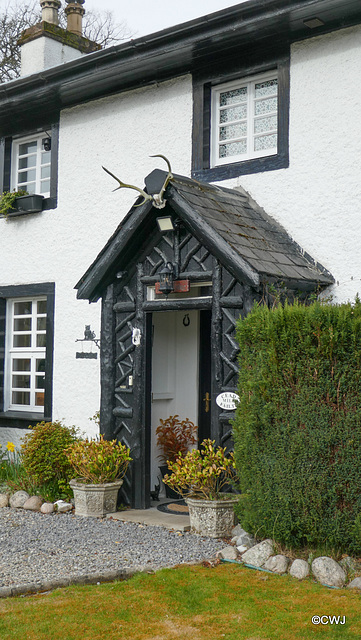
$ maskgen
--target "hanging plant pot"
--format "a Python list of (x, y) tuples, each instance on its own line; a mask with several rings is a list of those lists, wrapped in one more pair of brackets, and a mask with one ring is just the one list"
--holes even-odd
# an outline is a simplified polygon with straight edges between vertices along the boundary
[[(15, 201), (16, 210), (18, 214), (29, 213), (34, 213), (42, 211), (44, 196), (36, 194), (28, 195), (17, 197)], [(8, 215), (14, 215), (13, 213)]]
[(123, 478), (114, 482), (99, 484), (85, 484), (76, 479), (71, 479), (69, 484), (73, 491), (75, 506), (75, 515), (89, 517), (102, 517), (109, 513), (116, 513), (118, 492), (123, 483)]

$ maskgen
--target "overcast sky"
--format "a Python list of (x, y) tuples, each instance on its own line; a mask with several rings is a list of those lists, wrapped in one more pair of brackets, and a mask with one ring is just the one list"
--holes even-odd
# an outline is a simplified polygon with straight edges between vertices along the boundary
[(151, 33), (179, 23), (184, 22), (229, 7), (239, 4), (244, 0), (181, 0), (177, 2), (170, 0), (123, 0), (85, 0), (84, 8), (93, 8), (103, 10), (112, 10), (116, 22), (120, 22), (125, 21), (133, 34), (137, 37)]

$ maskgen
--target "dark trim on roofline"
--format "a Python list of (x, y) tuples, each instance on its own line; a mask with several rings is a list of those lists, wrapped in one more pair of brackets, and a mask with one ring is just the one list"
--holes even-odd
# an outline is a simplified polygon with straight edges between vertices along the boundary
[[(0, 86), (0, 135), (8, 135), (23, 126), (33, 125), (37, 114), (46, 112), (49, 119), (56, 117), (61, 109), (123, 91), (180, 76), (202, 69), (207, 69), (212, 60), (216, 61), (226, 50), (230, 56), (237, 49), (248, 46), (263, 48), (274, 42), (291, 42), (317, 36), (338, 29), (361, 23), (361, 6), (358, 0), (263, 0), (260, 7), (259, 0), (250, 1), (138, 39), (88, 55), (80, 59), (4, 84)], [(325, 25), (315, 30), (308, 29), (303, 23), (303, 19), (315, 14), (325, 20)]]

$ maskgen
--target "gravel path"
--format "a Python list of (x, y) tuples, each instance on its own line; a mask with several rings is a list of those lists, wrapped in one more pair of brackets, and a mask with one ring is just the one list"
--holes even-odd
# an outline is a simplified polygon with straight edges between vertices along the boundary
[(214, 557), (217, 550), (221, 549), (225, 546), (221, 541), (203, 537), (194, 534), (171, 531), (161, 527), (140, 525), (108, 519), (84, 518), (77, 517), (71, 513), (46, 515), (20, 509), (1, 508), (0, 513), (0, 587), (12, 587), (18, 585), (43, 583), (70, 578), (120, 572), (168, 567), (187, 562), (197, 562)]

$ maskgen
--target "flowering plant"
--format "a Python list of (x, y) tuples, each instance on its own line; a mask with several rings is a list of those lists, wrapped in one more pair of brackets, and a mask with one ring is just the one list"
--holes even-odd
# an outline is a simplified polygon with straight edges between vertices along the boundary
[(162, 452), (159, 457), (164, 464), (171, 462), (175, 462), (177, 458), (180, 454), (184, 456), (188, 451), (189, 447), (197, 442), (196, 436), (197, 426), (187, 418), (181, 421), (178, 414), (164, 420), (160, 419), (160, 425), (156, 428), (157, 440), (157, 444)]
[(167, 475), (163, 479), (165, 483), (184, 497), (193, 497), (211, 500), (220, 499), (226, 495), (221, 493), (221, 489), (235, 479), (235, 463), (233, 453), (226, 454), (226, 448), (215, 447), (215, 441), (207, 439), (201, 443), (200, 448), (189, 451), (186, 455), (180, 454), (177, 458), (175, 462), (168, 463), (169, 469), (171, 473)]
[(115, 440), (105, 440), (101, 434), (98, 440), (78, 440), (71, 445), (66, 450), (66, 454), (69, 462), (75, 473), (78, 477), (77, 480), (85, 484), (96, 484), (109, 483), (123, 478), (127, 470), (128, 465), (131, 460), (129, 448)]

